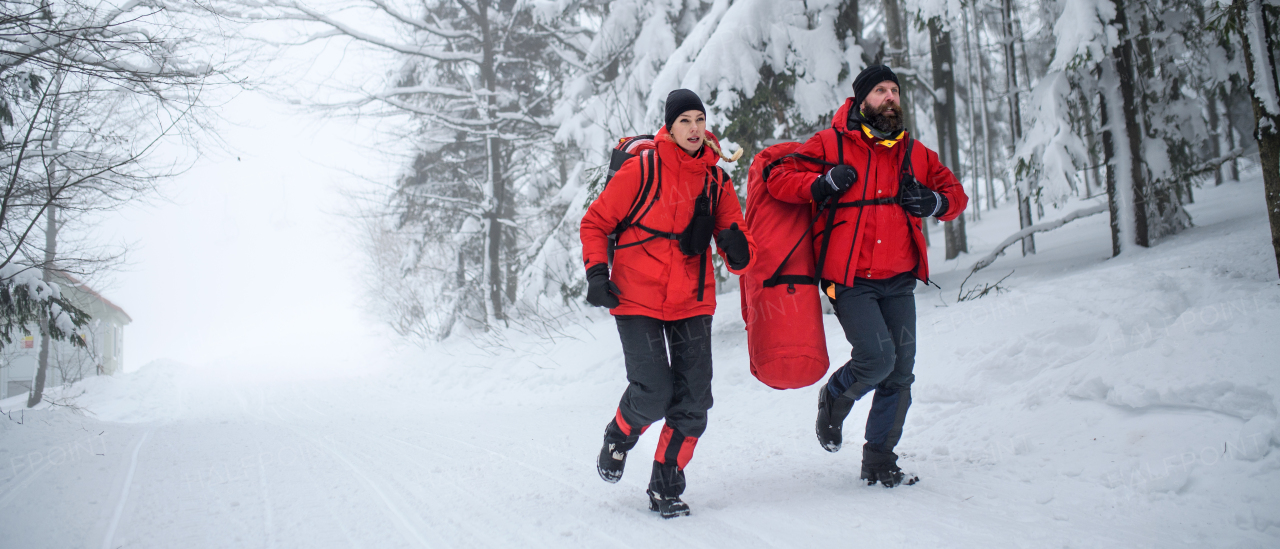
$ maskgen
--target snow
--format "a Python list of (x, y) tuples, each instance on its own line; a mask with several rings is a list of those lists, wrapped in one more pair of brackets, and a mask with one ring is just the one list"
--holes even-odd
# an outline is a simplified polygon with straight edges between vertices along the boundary
[(1253, 0), (1248, 3), (1248, 20), (1245, 26), (1245, 31), (1249, 37), (1250, 54), (1255, 63), (1254, 78), (1252, 86), (1255, 95), (1266, 112), (1275, 117), (1280, 115), (1280, 100), (1277, 96), (1276, 83), (1273, 78), (1274, 72), (1270, 67), (1273, 61), (1271, 54), (1264, 46), (1266, 42), (1267, 33), (1265, 32), (1261, 9), (1261, 0)]
[[(1257, 169), (1235, 183), (1200, 189), (1189, 209), (1198, 224), (1150, 249), (1131, 249), (1112, 260), (1106, 216), (1092, 216), (1038, 236), (1035, 256), (1005, 255), (968, 284), (1003, 282), (1007, 292), (957, 304), (955, 297), (976, 255), (943, 262), (940, 243), (930, 256), (938, 289), (918, 288), (919, 348), (913, 406), (899, 450), (905, 470), (921, 475), (922, 483), (889, 490), (861, 485), (857, 441), (869, 402), (859, 402), (850, 417), (845, 451), (829, 455), (813, 439), (816, 388), (775, 392), (749, 376), (742, 320), (735, 293), (721, 294), (715, 326), (716, 404), (688, 472), (691, 516), (665, 522), (647, 511), (644, 489), (657, 430), (643, 437), (620, 484), (605, 484), (593, 469), (601, 434), (626, 383), (615, 325), (601, 310), (586, 311), (557, 338), (517, 336), (481, 348), (459, 340), (384, 358), (386, 370), (361, 377), (262, 376), (233, 364), (193, 366), (155, 362), (130, 375), (89, 380), (62, 390), (84, 413), (58, 407), (21, 411), (13, 398), (0, 406), (0, 529), (5, 547), (283, 547), (638, 546), (727, 547), (842, 545), (877, 547), (1274, 547), (1280, 544), (1280, 425), (1277, 416), (1280, 298)], [(969, 225), (970, 249), (984, 252), (1018, 228), (1015, 208), (1002, 208)], [(825, 319), (833, 363), (841, 362), (849, 349), (833, 316)]]
[(1063, 10), (1054, 24), (1053, 34), (1056, 38), (1055, 53), (1049, 67), (1049, 71), (1061, 71), (1070, 67), (1082, 66), (1086, 71), (1106, 59), (1115, 42), (1108, 37), (1115, 32), (1109, 23), (1116, 18), (1115, 5), (1111, 0), (1077, 0), (1062, 3)]
[[(1065, 73), (1057, 72), (1046, 75), (1036, 86), (1031, 95), (1031, 104), (1028, 115), (1029, 124), (1012, 160), (1027, 171), (1017, 179), (1025, 195), (1034, 195), (1038, 190), (1040, 203), (1056, 205), (1063, 204), (1077, 187), (1078, 167), (1088, 166), (1088, 154), (1084, 142), (1070, 126), (1069, 117), (1065, 115), (1071, 108), (1067, 101), (1071, 91), (1070, 83)], [(1036, 188), (1026, 188), (1034, 184)]]

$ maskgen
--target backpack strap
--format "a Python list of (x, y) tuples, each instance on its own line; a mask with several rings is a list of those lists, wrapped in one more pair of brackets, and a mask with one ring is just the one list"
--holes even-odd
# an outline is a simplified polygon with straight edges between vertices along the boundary
[[(812, 231), (812, 223), (805, 232), (787, 254), (772, 275), (761, 284), (765, 287), (771, 287), (787, 283), (789, 293), (794, 293), (794, 285), (817, 285), (821, 274), (822, 264), (828, 249), (831, 229), (840, 224), (834, 221), (834, 215), (837, 207), (845, 207), (840, 204), (831, 205), (821, 204), (818, 208), (818, 215), (827, 210), (827, 219), (826, 228), (818, 233), (823, 235), (822, 249), (819, 255), (819, 260), (815, 268), (815, 275), (811, 277), (806, 275), (785, 275), (781, 273), (795, 252)], [(833, 128), (837, 142), (837, 162), (831, 162), (824, 159), (797, 153), (792, 153), (779, 158), (767, 165), (762, 172), (763, 180), (767, 181), (772, 169), (787, 159), (794, 159), (830, 167), (836, 166), (844, 163), (843, 145), (841, 141), (841, 133)], [(850, 206), (863, 204), (849, 203)]]
[(773, 169), (787, 159), (798, 159), (803, 161), (822, 165), (832, 167), (838, 164), (827, 161), (823, 159), (809, 156), (798, 153), (791, 153), (778, 158), (766, 165), (762, 172), (762, 181), (767, 181)]
[[(820, 281), (829, 247), (832, 233), (836, 224), (835, 217), (838, 208), (830, 206), (825, 202), (819, 206), (818, 212), (820, 216), (824, 208), (827, 213), (827, 218), (823, 233), (823, 239), (819, 255), (816, 262), (813, 283), (821, 289)], [(832, 128), (836, 143), (837, 153), (837, 165), (845, 164), (844, 160), (843, 141), (844, 133), (838, 129)], [(864, 200), (867, 186), (864, 180)], [(857, 227), (855, 224), (855, 240)], [(861, 209), (859, 215), (859, 222), (861, 215)]]
[[(639, 224), (638, 220), (642, 219), (659, 199), (661, 190), (661, 172), (656, 151), (651, 149), (640, 152), (641, 189), (639, 194), (634, 198), (626, 216), (619, 222), (608, 236), (609, 241), (608, 254), (611, 264), (615, 250), (638, 245), (661, 236), (653, 231)], [(655, 234), (648, 238), (638, 241), (622, 245), (618, 243), (621, 235), (632, 226), (636, 226)]]
[[(730, 179), (726, 171), (717, 165), (712, 167), (713, 178), (710, 174), (704, 179), (704, 192), (708, 196), (711, 214), (713, 218), (717, 212), (721, 194), (724, 188), (724, 182)], [(701, 255), (700, 262), (697, 301), (703, 301), (705, 289), (705, 278), (710, 252), (710, 246)], [(714, 186), (710, 185), (714, 181)]]

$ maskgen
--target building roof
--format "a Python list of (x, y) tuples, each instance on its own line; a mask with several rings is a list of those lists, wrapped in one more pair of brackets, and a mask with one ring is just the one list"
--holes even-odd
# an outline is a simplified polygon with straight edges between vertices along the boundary
[(110, 309), (115, 311), (123, 315), (127, 322), (132, 322), (132, 318), (121, 308), (70, 274), (64, 272), (60, 272), (55, 275), (64, 279), (72, 286), (78, 290), (87, 294), (98, 300)]

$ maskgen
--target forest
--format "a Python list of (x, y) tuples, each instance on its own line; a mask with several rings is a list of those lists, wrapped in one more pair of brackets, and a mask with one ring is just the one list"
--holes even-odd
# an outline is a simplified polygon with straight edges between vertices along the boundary
[[(384, 191), (361, 197), (358, 217), (370, 273), (366, 283), (370, 307), (399, 334), (420, 342), (443, 340), (455, 333), (494, 334), (509, 328), (550, 335), (581, 314), (584, 282), (577, 242), (578, 219), (601, 186), (610, 148), (621, 138), (655, 132), (668, 91), (687, 87), (706, 99), (710, 127), (741, 160), (725, 165), (745, 198), (747, 168), (756, 152), (781, 141), (802, 141), (827, 125), (861, 68), (885, 63), (902, 76), (909, 131), (936, 151), (963, 183), (973, 205), (963, 218), (926, 228), (930, 242), (941, 240), (947, 260), (1002, 251), (970, 248), (965, 229), (994, 209), (1017, 208), (1019, 225), (1006, 228), (1023, 255), (1036, 253), (1036, 235), (1068, 217), (1110, 216), (1112, 256), (1159, 242), (1195, 223), (1185, 210), (1199, 188), (1236, 180), (1244, 166), (1262, 166), (1277, 253), (1280, 246), (1280, 139), (1276, 69), (1280, 5), (1273, 0), (470, 0), (299, 2), (288, 0), (134, 1), (106, 11), (80, 2), (5, 2), (1, 108), (7, 188), (1, 213), (8, 322), (13, 326), (60, 315), (39, 309), (46, 298), (15, 298), (19, 284), (39, 285), (43, 266), (53, 264), (56, 239), (33, 236), (54, 229), (56, 212), (108, 208), (145, 192), (167, 169), (147, 164), (148, 143), (161, 136), (204, 142), (200, 116), (217, 110), (198, 95), (218, 86), (271, 86), (278, 77), (236, 70), (254, 66), (254, 56), (329, 42), (351, 50), (342, 63), (377, 67), (378, 83), (329, 82), (325, 92), (285, 99), (326, 113), (400, 120), (385, 136), (404, 150), (397, 179), (382, 182)], [(111, 258), (109, 250), (89, 250), (59, 262), (61, 269), (91, 270)], [(143, 128), (128, 114), (139, 107), (168, 113)], [(75, 324), (46, 322), (57, 337)], [(86, 136), (84, 145), (68, 146), (71, 135)]]

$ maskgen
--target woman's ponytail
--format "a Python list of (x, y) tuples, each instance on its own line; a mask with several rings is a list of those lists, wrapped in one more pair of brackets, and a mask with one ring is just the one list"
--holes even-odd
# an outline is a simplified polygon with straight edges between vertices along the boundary
[[(737, 162), (742, 157), (743, 149), (739, 148), (740, 149), (730, 156), (726, 156), (715, 142), (709, 139), (704, 136), (702, 144), (708, 146), (723, 160), (727, 162)], [(667, 139), (673, 143), (677, 143), (674, 137), (667, 133)]]
[(703, 143), (711, 148), (719, 157), (727, 162), (737, 162), (741, 157), (743, 153), (743, 149), (739, 148), (732, 156), (726, 156), (715, 142), (709, 139), (704, 136)]

